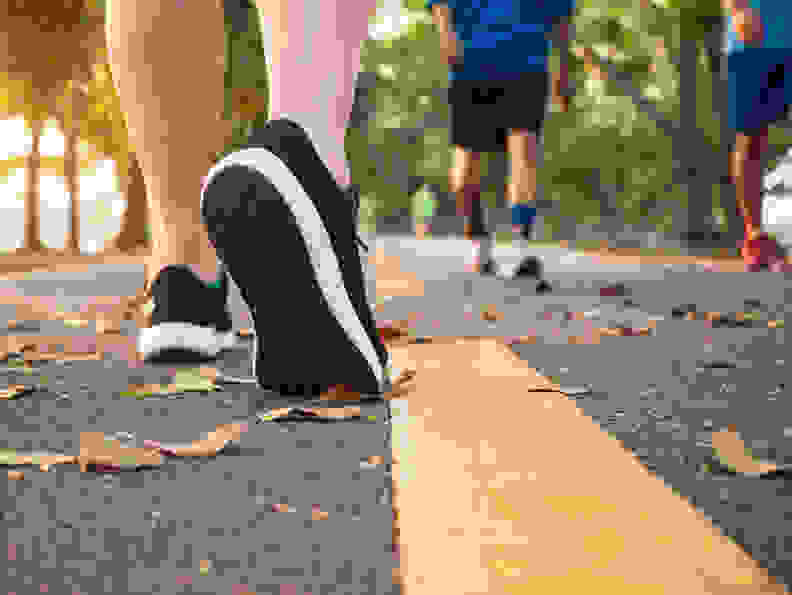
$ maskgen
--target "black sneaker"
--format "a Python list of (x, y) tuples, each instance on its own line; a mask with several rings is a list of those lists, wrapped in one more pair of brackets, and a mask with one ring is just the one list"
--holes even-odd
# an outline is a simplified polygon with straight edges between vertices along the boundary
[(543, 273), (543, 268), (541, 260), (537, 257), (532, 255), (523, 258), (515, 270), (514, 275), (515, 278), (533, 278), (538, 280), (542, 279)]
[(141, 329), (138, 339), (138, 351), (144, 356), (144, 361), (152, 363), (198, 363), (216, 358), (219, 352), (236, 344), (231, 319), (226, 306), (228, 291), (226, 273), (221, 273), (221, 284), (219, 288), (208, 287), (186, 266), (168, 266), (163, 269), (152, 282), (150, 290), (154, 305), (150, 327)]
[(366, 297), (356, 229), (355, 206), (338, 186), (301, 127), (284, 119), (269, 122), (265, 127), (254, 132), (246, 147), (223, 158), (208, 174), (202, 195), (201, 210), (211, 241), (250, 310), (255, 330), (254, 370), (259, 386), (288, 396), (315, 397), (338, 385), (364, 396), (380, 396), (386, 387), (387, 353), (378, 336)]

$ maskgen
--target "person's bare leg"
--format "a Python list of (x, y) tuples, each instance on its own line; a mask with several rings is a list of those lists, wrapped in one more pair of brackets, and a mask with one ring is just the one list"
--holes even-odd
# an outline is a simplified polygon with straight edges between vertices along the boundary
[[(543, 276), (541, 262), (532, 252), (530, 242), (533, 238), (536, 218), (537, 176), (537, 165), (540, 154), (538, 133), (523, 129), (511, 129), (507, 139), (507, 147), (510, 158), (510, 179), (507, 189), (512, 216), (513, 241), (520, 253), (520, 263), (513, 273), (518, 277), (535, 277), (540, 280)], [(545, 291), (549, 288), (544, 280), (540, 282)]]
[(368, 36), (368, 26), (377, 9), (377, 0), (255, 0), (261, 22), (270, 74), (270, 119), (287, 118), (299, 124), (305, 129), (323, 160), (341, 187), (349, 185), (349, 174), (344, 144), (347, 126), (354, 100), (355, 81), (360, 69), (361, 42)]
[[(733, 178), (735, 185), (738, 205), (744, 218), (746, 239), (758, 233), (761, 227), (761, 166), (762, 162), (761, 158), (768, 145), (768, 129), (764, 128), (758, 134), (750, 136), (743, 134), (737, 134), (735, 150), (732, 156)], [(751, 250), (750, 246), (743, 246), (743, 257)]]
[[(113, 77), (125, 115), (130, 137), (144, 174), (151, 213), (153, 243), (152, 260), (149, 264), (149, 281), (166, 265), (188, 265), (208, 283), (217, 279), (217, 260), (201, 219), (199, 206), (202, 177), (212, 165), (212, 154), (222, 149), (229, 127), (222, 117), (224, 93), (224, 45), (222, 0), (204, 0), (192, 2), (180, 0), (108, 0), (107, 40)], [(190, 24), (188, 39), (181, 34), (186, 24)]]
[(471, 241), (473, 251), (471, 264), (474, 272), (486, 272), (488, 264), (492, 257), (492, 243), (491, 238), (486, 229), (484, 218), (484, 208), (481, 200), (480, 177), (481, 154), (455, 145), (454, 150), (453, 164), (450, 174), (450, 188), (456, 196), (457, 212), (464, 217), (464, 237)]
[(508, 137), (507, 144), (510, 160), (510, 180), (506, 190), (510, 204), (528, 204), (534, 207), (537, 191), (537, 179), (536, 170), (537, 166), (538, 144), (537, 134), (522, 130), (512, 130)]
[(449, 177), (451, 191), (455, 194), (457, 202), (457, 213), (465, 217), (465, 237), (471, 240), (473, 233), (473, 219), (481, 209), (480, 200), (480, 153), (471, 151), (462, 147), (454, 146), (453, 162)]

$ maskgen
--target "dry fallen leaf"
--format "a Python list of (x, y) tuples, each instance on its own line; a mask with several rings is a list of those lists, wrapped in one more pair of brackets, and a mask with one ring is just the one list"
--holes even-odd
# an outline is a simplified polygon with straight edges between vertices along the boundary
[(751, 456), (744, 442), (736, 431), (731, 429), (713, 433), (711, 441), (717, 457), (732, 470), (739, 473), (752, 475), (770, 473), (778, 470), (778, 466), (772, 463), (760, 462)]
[(306, 413), (315, 415), (319, 417), (331, 419), (342, 419), (360, 417), (361, 410), (360, 407), (342, 407), (340, 408), (307, 408), (302, 410)]
[(88, 327), (90, 323), (88, 320), (72, 318), (61, 317), (59, 316), (64, 324), (65, 325), (71, 328), (83, 328)]
[(386, 321), (386, 322), (378, 324), (378, 330), (383, 341), (388, 341), (400, 338), (409, 335), (409, 321)]
[(9, 400), (14, 399), (22, 395), (27, 394), (34, 391), (35, 389), (30, 387), (26, 387), (22, 385), (13, 385), (5, 389), (0, 390), (0, 399)]
[(79, 463), (82, 471), (87, 471), (88, 465), (93, 464), (111, 466), (159, 466), (162, 461), (162, 455), (158, 450), (146, 448), (135, 448), (123, 447), (119, 441), (107, 439), (103, 433), (95, 432), (81, 433)]
[(95, 324), (97, 334), (111, 334), (109, 333), (117, 334), (121, 332), (120, 320), (104, 317), (96, 319)]
[(329, 517), (328, 512), (321, 511), (317, 505), (312, 507), (312, 520), (323, 520)]
[(482, 319), (490, 322), (498, 320), (502, 318), (502, 315), (497, 311), (493, 305), (489, 305), (483, 309), (481, 315)]
[(222, 390), (215, 384), (220, 375), (216, 368), (206, 366), (202, 367), (196, 367), (176, 369), (169, 384), (129, 384), (129, 390), (122, 392), (120, 396), (129, 396), (141, 399), (152, 396), (169, 395), (187, 392), (210, 392)]
[(600, 328), (598, 330), (599, 334), (606, 336), (623, 336), (623, 329), (615, 328)]
[(215, 431), (209, 432), (205, 438), (183, 446), (174, 446), (162, 447), (159, 442), (148, 441), (143, 445), (151, 448), (155, 448), (169, 456), (183, 456), (187, 457), (200, 456), (216, 456), (229, 442), (239, 440), (242, 433), (246, 432), (248, 428), (247, 424), (224, 424), (216, 426)]

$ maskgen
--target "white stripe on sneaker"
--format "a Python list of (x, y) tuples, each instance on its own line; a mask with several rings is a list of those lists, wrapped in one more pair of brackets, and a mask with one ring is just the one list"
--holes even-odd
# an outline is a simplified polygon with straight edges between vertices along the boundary
[(341, 275), (340, 266), (328, 233), (318, 212), (297, 178), (279, 158), (267, 149), (259, 148), (249, 148), (232, 153), (217, 163), (206, 176), (201, 194), (201, 207), (202, 211), (206, 188), (217, 174), (227, 167), (238, 166), (246, 167), (261, 174), (274, 185), (293, 214), (308, 251), (315, 277), (330, 309), (350, 340), (358, 347), (381, 386), (384, 382), (384, 373), (374, 348), (350, 300)]

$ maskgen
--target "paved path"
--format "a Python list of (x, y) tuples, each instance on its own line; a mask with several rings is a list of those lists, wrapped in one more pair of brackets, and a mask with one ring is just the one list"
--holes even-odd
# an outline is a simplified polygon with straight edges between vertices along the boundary
[[(674, 320), (672, 308), (693, 303), (700, 312), (762, 311), (764, 318), (784, 319), (784, 304), (792, 303), (789, 278), (769, 273), (719, 273), (646, 265), (606, 265), (560, 250), (545, 249), (546, 273), (556, 290), (538, 297), (529, 283), (477, 278), (464, 272), (465, 242), (386, 237), (369, 244), (399, 258), (401, 268), (424, 281), (421, 293), (385, 299), (377, 318), (410, 321), (414, 334), (428, 336), (524, 336), (513, 352), (567, 388), (590, 385), (592, 392), (569, 397), (682, 495), (690, 499), (769, 570), (792, 585), (787, 497), (784, 479), (765, 480), (700, 473), (698, 467), (712, 458), (708, 441), (714, 429), (734, 424), (758, 456), (790, 463), (788, 387), (784, 329), (762, 327), (712, 328), (704, 321)], [(251, 425), (236, 443), (217, 458), (167, 459), (160, 468), (114, 474), (80, 473), (76, 466), (61, 465), (46, 473), (27, 471), (24, 481), (9, 481), (2, 508), (9, 535), (9, 571), (16, 593), (38, 593), (45, 584), (51, 593), (242, 593), (245, 588), (257, 593), (387, 593), (391, 588), (391, 511), (387, 465), (366, 463), (370, 457), (389, 457), (386, 405), (366, 407), (361, 421), (332, 424)], [(129, 383), (157, 382), (163, 371), (147, 368), (131, 370), (122, 357), (108, 357), (104, 361), (42, 364), (31, 376), (9, 372), (8, 384), (46, 384), (49, 389), (4, 402), (2, 447), (75, 453), (82, 432), (132, 432), (140, 440), (187, 442), (225, 423), (248, 421), (273, 401), (244, 384), (211, 394), (187, 393), (183, 398), (138, 400), (120, 396)], [(141, 287), (142, 267), (95, 267), (83, 274), (42, 274), (0, 285), (29, 296), (53, 296), (59, 288), (58, 307), (76, 310), (91, 296), (133, 294)], [(218, 368), (235, 376), (250, 374), (245, 342), (224, 357)], [(592, 328), (655, 326), (650, 336), (592, 338)], [(74, 329), (52, 320), (29, 334), (90, 337), (94, 329)], [(247, 326), (244, 310), (235, 291), (231, 309), (239, 327)], [(489, 323), (479, 316), (481, 306), (493, 306), (501, 319)], [(21, 318), (12, 307), (0, 306), (2, 320)], [(324, 519), (311, 521), (313, 504), (329, 514)], [(588, 312), (588, 320), (566, 320), (567, 312)], [(207, 577), (198, 573), (201, 559), (213, 562)], [(135, 326), (126, 322), (121, 335), (133, 339)], [(499, 254), (506, 268), (514, 262), (507, 249)], [(275, 512), (272, 505), (286, 502), (294, 511)], [(569, 460), (570, 473), (580, 463)]]
[[(424, 280), (424, 297), (393, 298), (383, 309), (389, 319), (409, 318), (417, 335), (450, 336), (535, 336), (512, 348), (523, 360), (571, 391), (589, 385), (591, 393), (569, 397), (677, 492), (689, 500), (775, 575), (792, 585), (792, 554), (787, 546), (792, 508), (784, 479), (766, 480), (700, 473), (701, 466), (712, 462), (711, 432), (730, 426), (736, 428), (756, 456), (783, 464), (792, 463), (792, 406), (789, 399), (790, 376), (784, 329), (768, 328), (767, 319), (783, 319), (792, 301), (791, 277), (771, 273), (707, 272), (698, 267), (639, 264), (602, 264), (595, 258), (550, 248), (541, 250), (554, 292), (537, 297), (530, 283), (476, 278), (464, 272), (465, 243), (457, 240), (444, 241), (386, 238), (383, 242), (386, 252), (399, 255), (402, 268)], [(674, 318), (674, 307), (691, 308), (700, 312), (758, 312), (763, 320), (744, 327), (715, 327), (707, 321)], [(652, 336), (594, 338), (593, 328), (622, 326), (640, 328), (653, 324)], [(515, 265), (515, 253), (508, 248), (495, 251), (505, 269)], [(491, 323), (480, 318), (481, 308), (492, 304), (503, 317)], [(588, 320), (567, 320), (569, 312), (588, 313)], [(569, 460), (569, 471), (574, 474), (577, 463)], [(607, 288), (622, 285), (620, 292), (608, 292)]]
[[(117, 473), (81, 472), (76, 465), (56, 465), (46, 474), (27, 467), (24, 480), (8, 482), (1, 501), (10, 554), (2, 560), (3, 593), (118, 593), (318, 593), (341, 592), (380, 594), (392, 590), (392, 516), (386, 467), (388, 454), (385, 404), (363, 407), (361, 420), (330, 423), (254, 424), (254, 413), (278, 406), (271, 395), (244, 385), (228, 385), (222, 393), (185, 393), (169, 398), (136, 399), (120, 395), (132, 384), (158, 383), (167, 372), (151, 366), (131, 370), (122, 349), (101, 361), (53, 362), (35, 366), (33, 374), (25, 375), (16, 370), (0, 371), (6, 384), (44, 385), (48, 388), (2, 403), (2, 448), (77, 454), (85, 432), (135, 434), (134, 445), (149, 440), (178, 444), (199, 440), (219, 425), (247, 421), (250, 429), (216, 458), (168, 458), (157, 468)], [(143, 279), (143, 266), (94, 267), (83, 273), (32, 274), (28, 280), (0, 283), (0, 289), (13, 289), (27, 296), (57, 296), (58, 309), (75, 312), (90, 298), (105, 295), (134, 295)], [(27, 334), (70, 338), (68, 351), (95, 334), (95, 328), (74, 329), (57, 320), (35, 324)], [(218, 367), (232, 376), (251, 376), (247, 343), (242, 341), (239, 349), (226, 354)], [(237, 328), (248, 326), (236, 292), (231, 304)], [(21, 318), (14, 306), (0, 306), (2, 321)], [(125, 322), (120, 340), (134, 341), (135, 325)], [(200, 563), (206, 559), (212, 563), (207, 576), (200, 575)], [(314, 505), (328, 516), (314, 520)], [(287, 505), (290, 511), (275, 511), (279, 505)]]

